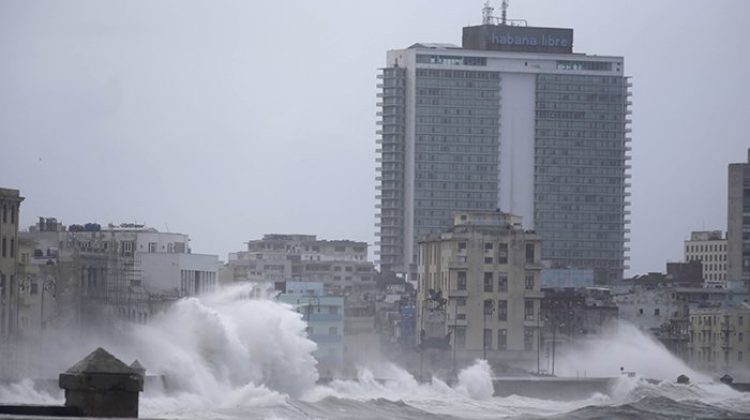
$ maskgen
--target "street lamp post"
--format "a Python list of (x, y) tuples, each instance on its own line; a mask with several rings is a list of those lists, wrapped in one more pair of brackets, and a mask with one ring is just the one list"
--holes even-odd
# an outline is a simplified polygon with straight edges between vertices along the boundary
[[(555, 374), (555, 360), (556, 338), (556, 334), (558, 326), (558, 325), (557, 321), (553, 322), (553, 330), (552, 351), (552, 366), (551, 373), (553, 377)], [(565, 324), (563, 323), (559, 323), (559, 327), (561, 328), (565, 326)]]
[(453, 343), (452, 348), (452, 378), (456, 378), (456, 343), (457, 345), (456, 337), (457, 323), (456, 312), (454, 309), (454, 316), (452, 332)]
[[(487, 315), (491, 316), (495, 313), (494, 304), (486, 305), (486, 299), (483, 308), (483, 360), (488, 360), (486, 355), (487, 351), (488, 341), (486, 335), (486, 331)], [(490, 343), (492, 339), (490, 334)], [(493, 302), (492, 300), (488, 302)]]
[(46, 322), (44, 317), (45, 301), (45, 291), (52, 291), (52, 298), (56, 297), (56, 281), (52, 278), (47, 278), (42, 282), (41, 293), (40, 316), (40, 345), (43, 345), (43, 333), (46, 326)]
[(31, 281), (31, 277), (23, 277), (18, 280), (18, 292), (16, 296), (16, 334), (20, 337), (20, 295), (30, 289)]
[(540, 364), (541, 356), (542, 333), (541, 326), (541, 306), (540, 310), (537, 316), (537, 375), (541, 374)]

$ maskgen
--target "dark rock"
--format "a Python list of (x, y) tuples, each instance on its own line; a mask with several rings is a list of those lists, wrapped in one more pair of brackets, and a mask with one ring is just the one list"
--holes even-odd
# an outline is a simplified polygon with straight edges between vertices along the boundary
[(683, 374), (682, 374), (678, 376), (677, 381), (678, 384), (689, 384), (690, 380), (689, 377)]

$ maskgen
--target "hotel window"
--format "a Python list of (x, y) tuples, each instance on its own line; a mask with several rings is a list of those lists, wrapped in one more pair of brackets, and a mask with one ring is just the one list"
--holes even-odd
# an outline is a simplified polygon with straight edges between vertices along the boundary
[(508, 291), (508, 281), (507, 274), (505, 273), (498, 273), (498, 292), (501, 293), (507, 293)]
[(501, 321), (507, 321), (507, 300), (498, 300), (498, 320)]
[(493, 292), (493, 289), (494, 277), (492, 272), (485, 272), (484, 275), (484, 292)]
[(494, 309), (493, 300), (489, 299), (485, 299), (483, 303), (483, 308), (484, 316), (491, 315), (494, 311)]
[(500, 243), (502, 244), (498, 244), (498, 259), (497, 263), (500, 264), (507, 264), (508, 262), (508, 244), (506, 243)]
[(524, 310), (525, 320), (533, 320), (535, 319), (534, 314), (534, 302), (531, 300), (525, 300), (524, 303)]
[(466, 272), (464, 271), (459, 271), (457, 274), (457, 290), (466, 290), (467, 281), (466, 276)]
[(535, 261), (535, 245), (533, 244), (526, 244), (526, 263), (529, 264), (533, 264)]
[(528, 290), (534, 290), (534, 275), (532, 274), (527, 274), (525, 278), (525, 289)]

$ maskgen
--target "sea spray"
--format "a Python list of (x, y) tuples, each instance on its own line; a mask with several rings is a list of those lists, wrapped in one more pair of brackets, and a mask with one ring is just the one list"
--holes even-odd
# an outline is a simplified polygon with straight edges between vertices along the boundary
[(464, 393), (468, 396), (474, 399), (478, 399), (482, 400), (491, 398), (494, 393), (492, 378), (492, 372), (491, 368), (486, 360), (477, 360), (474, 364), (462, 370), (458, 375), (458, 384), (456, 389)]
[(269, 299), (248, 299), (248, 287), (236, 287), (202, 299), (192, 298), (179, 301), (161, 316), (156, 317), (150, 325), (138, 327), (134, 331), (133, 357), (138, 358), (153, 373), (163, 375), (168, 384), (183, 390), (219, 398), (230, 390), (249, 384), (264, 385), (270, 389), (294, 396), (313, 386), (317, 380), (316, 362), (312, 355), (316, 345), (306, 337), (306, 323), (289, 306)]
[(643, 377), (666, 380), (674, 380), (681, 374), (686, 374), (693, 380), (704, 381), (710, 378), (691, 369), (682, 361), (671, 353), (660, 343), (631, 324), (622, 321), (615, 324), (611, 330), (603, 335), (588, 339), (583, 339), (569, 346), (557, 354), (555, 373), (559, 376), (617, 377), (621, 374), (620, 366), (627, 372), (634, 372)]
[(20, 404), (32, 402), (39, 404), (59, 404), (62, 400), (62, 392), (58, 392), (52, 395), (45, 391), (36, 389), (31, 379), (24, 379), (17, 382), (0, 385), (0, 403), (5, 403)]
[[(119, 329), (105, 337), (97, 336), (69, 337), (60, 332), (61, 343), (79, 344), (70, 348), (61, 347), (48, 354), (47, 365), (67, 368), (89, 351), (93, 344), (103, 345), (127, 363), (137, 358), (147, 367), (149, 375), (161, 375), (167, 383), (167, 392), (147, 388), (141, 399), (141, 413), (146, 417), (247, 419), (252, 418), (432, 418), (444, 415), (454, 418), (478, 419), (511, 416), (546, 416), (567, 413), (585, 406), (598, 406), (605, 417), (620, 405), (662, 400), (687, 407), (697, 402), (750, 414), (750, 398), (721, 384), (700, 382), (701, 377), (688, 369), (661, 346), (634, 328), (622, 325), (617, 333), (581, 346), (579, 356), (563, 351), (558, 354), (559, 373), (588, 372), (589, 376), (619, 376), (619, 365), (648, 377), (659, 373), (644, 360), (644, 354), (657, 358), (666, 380), (656, 385), (639, 377), (619, 379), (620, 387), (611, 397), (598, 394), (580, 401), (555, 401), (513, 396), (503, 398), (493, 397), (492, 372), (487, 362), (479, 361), (461, 371), (453, 388), (435, 377), (429, 383), (420, 383), (404, 369), (387, 363), (360, 370), (356, 380), (335, 380), (329, 386), (315, 385), (317, 374), (312, 354), (316, 345), (306, 338), (306, 324), (291, 307), (266, 298), (250, 299), (251, 287), (239, 286), (225, 289), (213, 294), (179, 301), (147, 325)], [(60, 398), (35, 391), (29, 380), (17, 384), (0, 386), (0, 401), (34, 403), (60, 403)], [(694, 382), (688, 386), (673, 384), (676, 371), (690, 375)]]

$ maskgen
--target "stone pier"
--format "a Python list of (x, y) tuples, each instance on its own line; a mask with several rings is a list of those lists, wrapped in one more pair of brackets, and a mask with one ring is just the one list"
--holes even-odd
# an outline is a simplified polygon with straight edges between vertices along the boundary
[(85, 417), (138, 417), (139, 394), (143, 389), (143, 377), (141, 373), (125, 364), (102, 348), (97, 349), (65, 372), (59, 375), (59, 387), (65, 390), (65, 407), (76, 407)]

